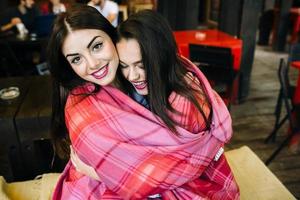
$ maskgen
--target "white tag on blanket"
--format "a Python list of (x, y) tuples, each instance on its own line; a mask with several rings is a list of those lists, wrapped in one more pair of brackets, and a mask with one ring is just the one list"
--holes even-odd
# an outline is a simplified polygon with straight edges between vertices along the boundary
[(149, 198), (147, 199), (151, 199), (160, 198), (162, 196), (159, 194), (155, 194), (147, 197)]
[(214, 158), (214, 161), (218, 161), (220, 157), (224, 152), (223, 146), (222, 148), (221, 146), (218, 152), (217, 152)]

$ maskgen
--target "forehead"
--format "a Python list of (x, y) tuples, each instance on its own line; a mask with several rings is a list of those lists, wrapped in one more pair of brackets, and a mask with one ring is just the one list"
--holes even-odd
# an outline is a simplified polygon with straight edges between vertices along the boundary
[(135, 62), (141, 59), (141, 55), (140, 46), (136, 39), (121, 39), (117, 44), (117, 50), (119, 54), (120, 60), (125, 62)]
[(33, 3), (35, 1), (33, 0), (25, 0), (25, 3)]
[(101, 36), (96, 39), (98, 40), (112, 42), (110, 38), (104, 31), (93, 29), (84, 29), (80, 30), (75, 30), (69, 33), (66, 37), (63, 43), (62, 48), (63, 52), (70, 51), (70, 50), (74, 51), (84, 48), (86, 49), (88, 44), (89, 44), (94, 37), (99, 36)]

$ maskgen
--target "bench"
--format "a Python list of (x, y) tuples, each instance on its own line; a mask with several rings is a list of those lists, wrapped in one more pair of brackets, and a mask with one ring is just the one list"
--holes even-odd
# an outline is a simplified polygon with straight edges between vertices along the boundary
[(240, 199), (243, 200), (287, 200), (296, 199), (279, 180), (266, 166), (249, 147), (243, 145), (243, 147), (226, 152), (225, 155), (227, 159), (235, 177), (240, 189)]

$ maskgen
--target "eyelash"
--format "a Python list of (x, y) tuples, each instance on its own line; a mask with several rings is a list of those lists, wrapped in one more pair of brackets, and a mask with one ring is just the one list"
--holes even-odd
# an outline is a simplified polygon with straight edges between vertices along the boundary
[(128, 67), (128, 65), (124, 65), (120, 64), (120, 68), (124, 69)]
[(142, 64), (138, 64), (137, 67), (141, 68), (139, 69), (144, 69), (144, 65), (141, 63)]
[[(143, 65), (144, 64), (138, 64), (134, 67), (137, 67), (141, 69), (145, 69)], [(128, 67), (128, 65), (124, 65), (120, 64), (120, 66), (123, 70), (124, 69)]]
[(92, 50), (96, 51), (100, 49), (103, 45), (103, 42), (99, 42), (97, 43), (93, 46)]
[[(72, 65), (73, 64), (78, 64), (80, 61), (80, 57), (79, 56), (74, 58), (71, 60)], [(79, 59), (78, 60), (78, 61), (75, 60)]]
[[(104, 42), (99, 42), (95, 44), (92, 48), (93, 51), (97, 51), (98, 50), (102, 47), (103, 43)], [(76, 57), (72, 59), (71, 62), (73, 64), (78, 64), (80, 61), (80, 57)], [(76, 61), (77, 60), (79, 61)]]

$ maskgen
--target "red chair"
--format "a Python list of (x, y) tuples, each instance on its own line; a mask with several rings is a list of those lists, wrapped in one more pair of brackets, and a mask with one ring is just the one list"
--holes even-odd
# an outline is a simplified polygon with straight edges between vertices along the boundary
[(238, 72), (233, 69), (233, 59), (230, 48), (216, 47), (203, 45), (189, 44), (190, 57), (191, 61), (197, 64), (201, 70), (210, 82), (212, 86), (216, 91), (221, 96), (228, 108), (230, 108), (230, 106), (233, 101), (233, 97), (234, 83), (238, 76)]

